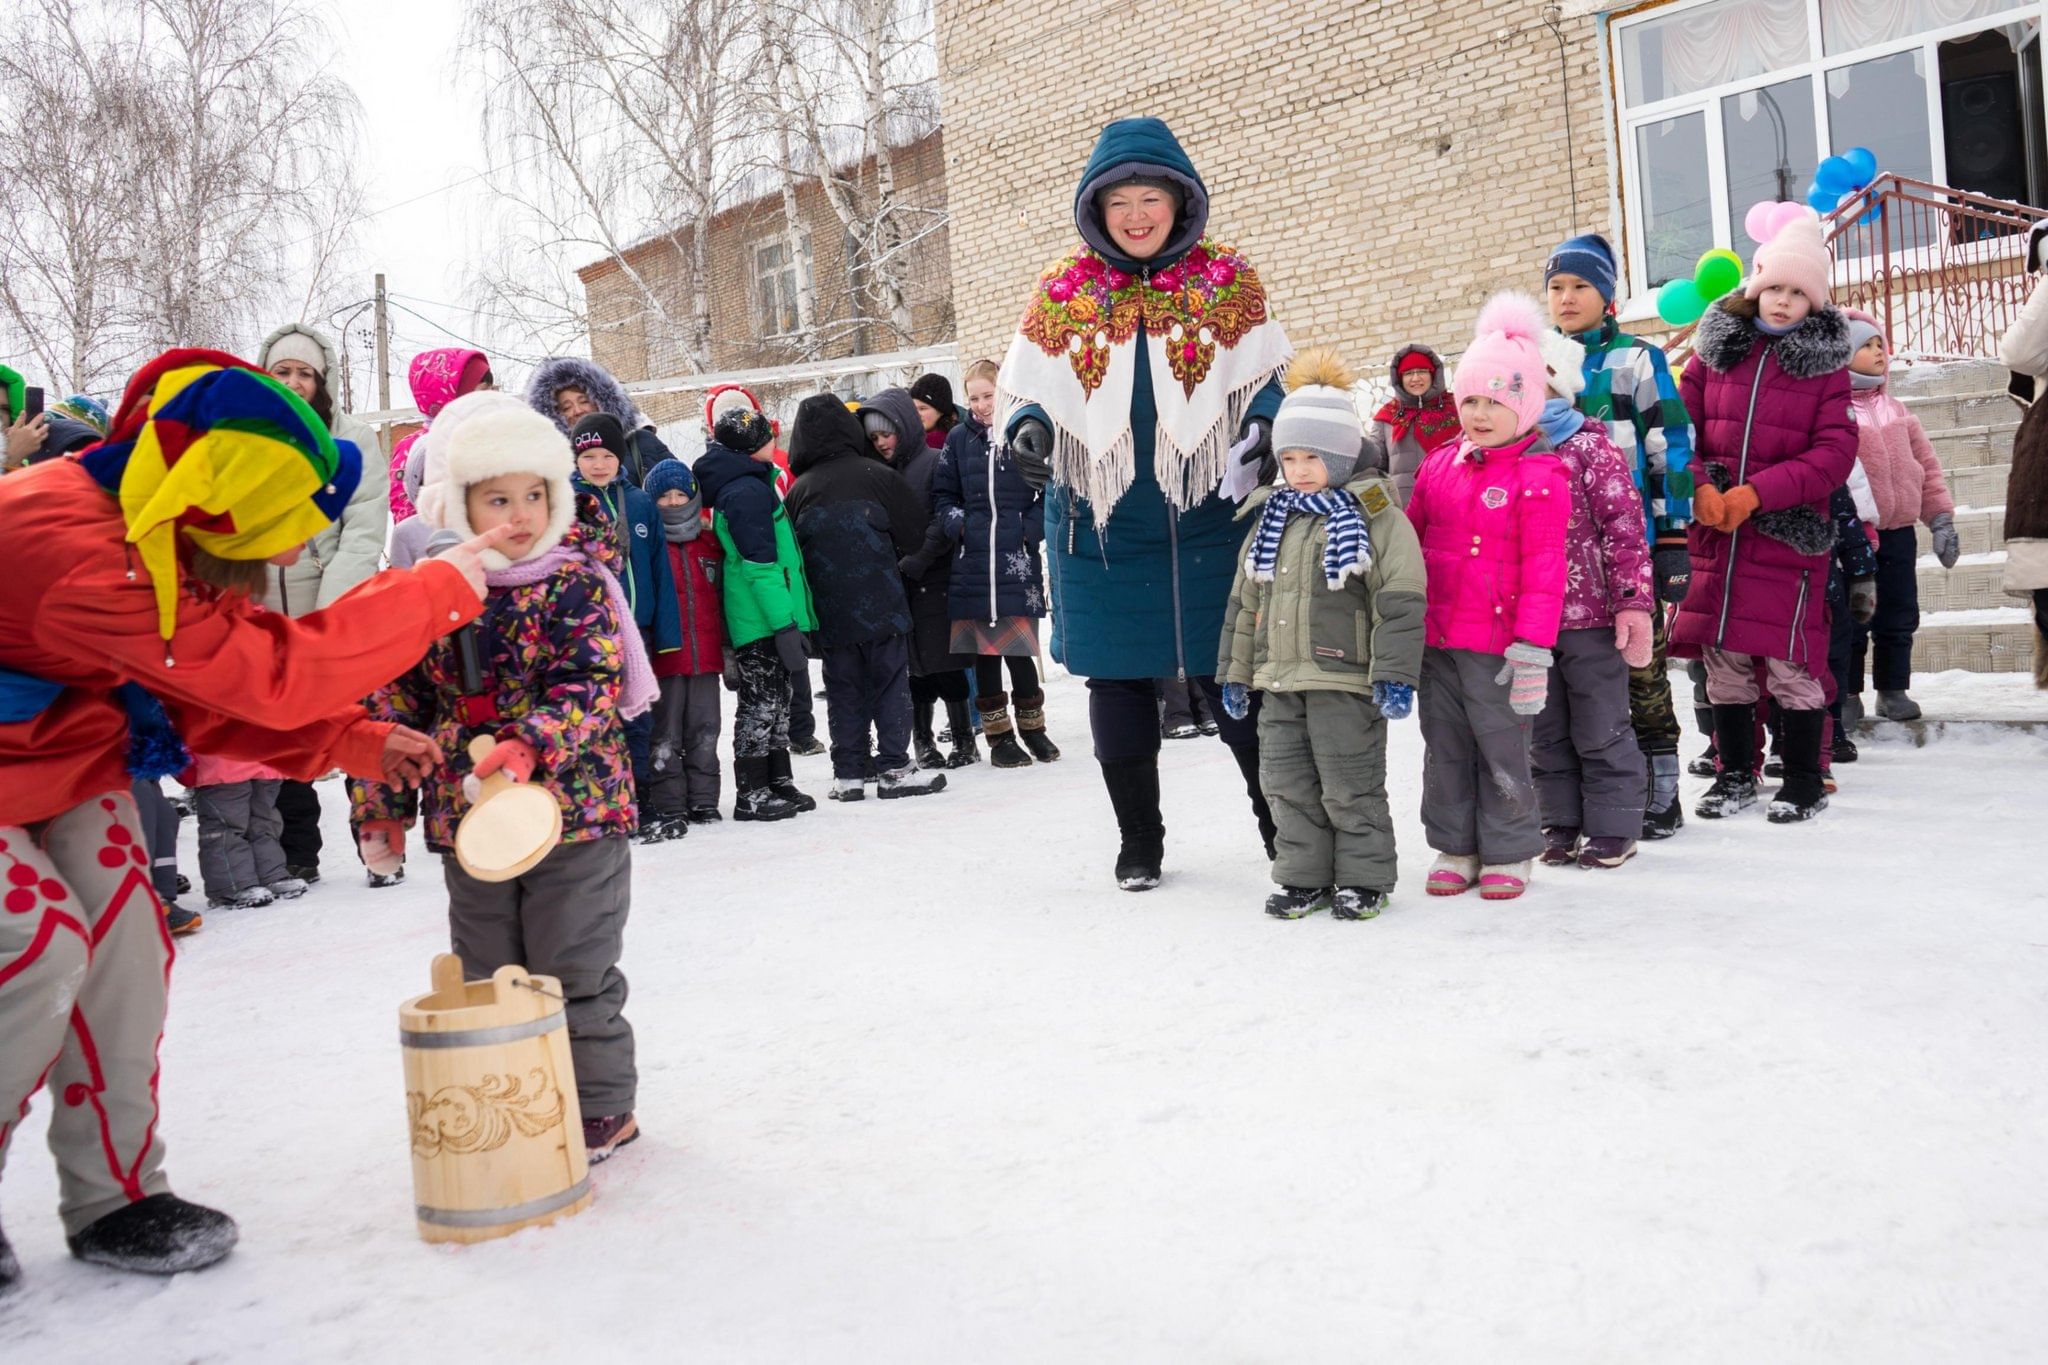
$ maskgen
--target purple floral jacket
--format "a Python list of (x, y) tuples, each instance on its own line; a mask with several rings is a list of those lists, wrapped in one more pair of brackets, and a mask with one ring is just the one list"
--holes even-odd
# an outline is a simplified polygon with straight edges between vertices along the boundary
[(1589, 421), (1552, 451), (1565, 467), (1572, 498), (1571, 517), (1566, 531), (1567, 571), (1561, 630), (1611, 627), (1616, 613), (1625, 610), (1655, 610), (1650, 555), (1643, 533), (1644, 509), (1634, 483), (1630, 460), (1611, 441), (1597, 422)]
[[(573, 565), (536, 584), (490, 589), (476, 627), (487, 695), (498, 717), (471, 723), (461, 715), (462, 689), (453, 636), (438, 640), (416, 667), (369, 698), (365, 706), (373, 719), (403, 723), (431, 735), (442, 750), (444, 767), (418, 792), (355, 780), (350, 783), (353, 823), (390, 818), (411, 826), (416, 805), (424, 808), (427, 848), (444, 854), (452, 848), (455, 827), (470, 805), (461, 786), (472, 765), (466, 746), (479, 733), (525, 741), (540, 757), (532, 780), (555, 792), (562, 806), (564, 843), (632, 834), (638, 818), (629, 756), (617, 708), (624, 668), (619, 623), (599, 574)], [(589, 519), (600, 515), (586, 496), (565, 538), (619, 572), (623, 567), (616, 537)]]

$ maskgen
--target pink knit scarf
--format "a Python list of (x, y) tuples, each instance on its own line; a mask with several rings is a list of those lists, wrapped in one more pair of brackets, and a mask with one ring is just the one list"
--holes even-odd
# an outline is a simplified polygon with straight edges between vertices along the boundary
[(541, 555), (514, 562), (504, 569), (486, 570), (485, 579), (490, 588), (529, 586), (548, 578), (567, 564), (591, 568), (602, 578), (610, 602), (620, 622), (624, 667), (618, 710), (622, 718), (631, 719), (649, 711), (660, 690), (649, 663), (646, 648), (622, 586), (606, 566), (583, 551), (559, 543)]

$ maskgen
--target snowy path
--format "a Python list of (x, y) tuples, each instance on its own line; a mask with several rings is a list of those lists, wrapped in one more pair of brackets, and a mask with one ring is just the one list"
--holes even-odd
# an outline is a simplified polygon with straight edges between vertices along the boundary
[[(298, 904), (212, 916), (181, 956), (164, 1059), (169, 1168), (181, 1192), (237, 1214), (244, 1242), (223, 1267), (166, 1283), (116, 1277), (71, 1263), (61, 1250), (41, 1101), (14, 1149), (3, 1209), (30, 1283), (0, 1314), (0, 1357), (10, 1361), (388, 1361), (450, 1351), (496, 1360), (893, 1361), (1872, 1361), (2038, 1359), (2048, 1317), (2039, 1276), (2048, 1252), (2048, 895), (2039, 871), (2048, 741), (1963, 734), (1927, 748), (1870, 743), (1831, 810), (1812, 828), (1694, 827), (1615, 874), (1547, 873), (1512, 907), (1424, 897), (1417, 730), (1399, 725), (1390, 759), (1404, 870), (1394, 907), (1377, 922), (1277, 924), (1257, 912), (1267, 888), (1233, 766), (1214, 740), (1167, 745), (1168, 885), (1141, 897), (1110, 886), (1114, 837), (1087, 747), (1080, 685), (1060, 681), (1051, 711), (1069, 762), (1013, 774), (975, 767), (932, 800), (835, 808), (777, 827), (720, 826), (636, 857), (636, 904), (627, 949), (647, 1137), (597, 1172), (599, 1203), (569, 1223), (476, 1248), (428, 1248), (414, 1236), (394, 1012), (446, 940), (437, 875), (422, 859), (406, 888), (371, 894), (334, 849), (327, 882)], [(824, 760), (797, 769), (821, 793)]]

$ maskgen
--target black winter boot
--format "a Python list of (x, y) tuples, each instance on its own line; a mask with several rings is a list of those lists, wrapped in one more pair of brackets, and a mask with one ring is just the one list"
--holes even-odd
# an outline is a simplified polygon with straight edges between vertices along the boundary
[(944, 762), (946, 768), (958, 768), (980, 763), (981, 757), (970, 712), (970, 705), (966, 698), (948, 699), (945, 703), (953, 752)]
[(1715, 733), (1721, 767), (1713, 785), (1696, 806), (1696, 814), (1703, 819), (1718, 819), (1734, 815), (1754, 804), (1757, 794), (1755, 771), (1755, 706), (1751, 704), (1715, 705)]
[(66, 1240), (73, 1255), (87, 1262), (133, 1272), (166, 1275), (201, 1269), (225, 1258), (238, 1240), (238, 1227), (230, 1216), (165, 1193), (146, 1197), (106, 1215)]
[(1651, 776), (1641, 837), (1646, 840), (1657, 840), (1672, 837), (1684, 823), (1683, 807), (1679, 786), (1680, 762), (1678, 754), (1674, 752), (1644, 755)]
[(1788, 824), (1810, 820), (1828, 805), (1820, 763), (1821, 743), (1828, 714), (1821, 709), (1782, 712), (1784, 739), (1784, 780), (1766, 811), (1770, 823)]
[(1008, 708), (1009, 700), (1005, 692), (982, 694), (979, 704), (983, 733), (988, 740), (991, 766), (1004, 769), (1031, 766), (1033, 759), (1018, 743)]
[(1305, 888), (1282, 886), (1280, 890), (1267, 898), (1264, 908), (1267, 915), (1277, 918), (1291, 920), (1304, 918), (1320, 910), (1328, 908), (1332, 905), (1332, 888)]
[(1714, 711), (1712, 707), (1695, 707), (1696, 726), (1709, 742), (1705, 752), (1687, 765), (1687, 771), (1694, 776), (1710, 778), (1715, 777), (1719, 770), (1717, 746), (1715, 740)]
[(796, 805), (776, 793), (770, 785), (767, 757), (735, 759), (735, 781), (736, 795), (733, 819), (737, 821), (778, 821), (794, 817), (798, 812)]
[(784, 749), (771, 752), (766, 758), (768, 784), (771, 791), (778, 797), (792, 805), (799, 814), (816, 810), (816, 801), (798, 789), (793, 782), (790, 752)]
[(1016, 724), (1022, 743), (1036, 761), (1046, 763), (1057, 761), (1061, 756), (1061, 752), (1045, 733), (1044, 694), (1040, 692), (1029, 698), (1021, 696), (1014, 698)]
[(1277, 829), (1259, 779), (1259, 759), (1256, 744), (1244, 746), (1228, 746), (1240, 769), (1253, 810), (1268, 862), (1276, 856), (1275, 842)]
[(0, 1299), (4, 1299), (20, 1283), (22, 1275), (20, 1264), (5, 1236), (4, 1230), (0, 1230)]
[(1119, 825), (1121, 844), (1116, 866), (1116, 879), (1121, 890), (1144, 891), (1157, 887), (1162, 875), (1164, 828), (1161, 813), (1157, 754), (1136, 758), (1100, 762), (1100, 768)]
[(933, 735), (935, 700), (928, 698), (920, 698), (913, 701), (914, 718), (912, 744), (912, 755), (917, 767), (936, 771), (947, 766), (946, 757), (938, 748)]

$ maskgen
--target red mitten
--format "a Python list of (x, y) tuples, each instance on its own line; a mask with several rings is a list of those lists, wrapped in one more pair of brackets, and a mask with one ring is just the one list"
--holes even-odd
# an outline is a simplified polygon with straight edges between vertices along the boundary
[(364, 822), (357, 833), (359, 853), (368, 871), (378, 876), (390, 876), (402, 869), (405, 843), (405, 826), (397, 820), (381, 819)]
[(1631, 669), (1645, 668), (1651, 663), (1653, 648), (1653, 623), (1649, 611), (1628, 610), (1617, 613), (1615, 617), (1615, 640), (1617, 649)]
[(473, 769), (473, 775), (479, 781), (502, 770), (512, 781), (522, 783), (530, 780), (538, 765), (539, 757), (536, 751), (523, 740), (501, 740)]

